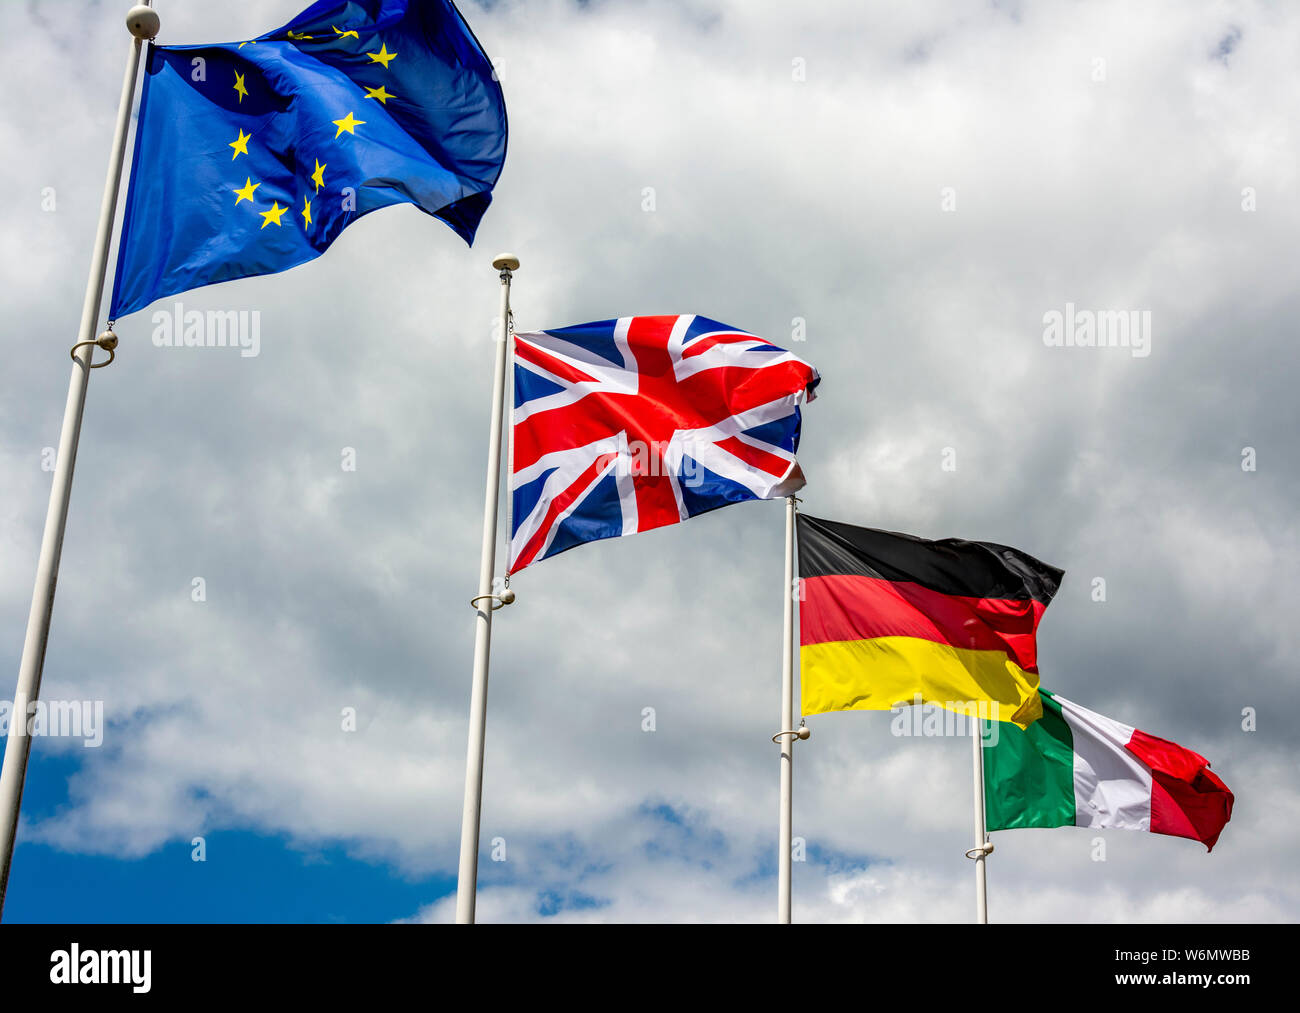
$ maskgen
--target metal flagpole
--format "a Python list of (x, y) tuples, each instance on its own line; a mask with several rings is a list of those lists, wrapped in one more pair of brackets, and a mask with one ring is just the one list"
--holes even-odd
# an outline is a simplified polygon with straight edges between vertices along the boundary
[(795, 579), (795, 531), (796, 497), (790, 494), (786, 499), (784, 582), (784, 629), (783, 633), (781, 731), (772, 737), (781, 749), (778, 903), (778, 922), (785, 925), (791, 923), (792, 879), (792, 757), (794, 739), (809, 739), (810, 730), (802, 724), (798, 729), (793, 728), (794, 705), (793, 700), (794, 604), (796, 592)]
[(510, 338), (510, 290), (512, 274), (519, 266), (518, 258), (510, 254), (500, 254), (492, 261), (501, 281), (500, 328), (494, 370), (492, 412), (490, 425), (480, 575), (477, 595), (471, 601), (477, 612), (466, 775), (459, 863), (456, 921), (461, 924), (474, 923), (475, 914), (482, 785), (492, 612), (514, 601), (515, 593), (506, 587), (498, 595), (493, 590), (505, 386)]
[[(6, 896), (31, 740), (27, 732), (28, 709), (38, 698), (45, 656), (90, 370), (113, 362), (117, 339), (110, 328), (96, 338), (95, 330), (101, 304), (136, 83), (143, 41), (155, 38), (160, 26), (159, 16), (146, 4), (133, 6), (125, 19), (132, 38), (125, 71), (77, 343), (72, 347), (72, 369), (26, 634), (0, 778), (0, 914)], [(96, 346), (110, 353), (106, 361), (91, 365)]]
[(975, 847), (966, 852), (966, 857), (973, 859), (976, 865), (976, 921), (980, 924), (988, 924), (985, 859), (995, 849), (987, 838), (982, 750), (981, 723), (977, 713), (972, 706), (972, 715), (969, 719), (972, 727), (974, 812)]

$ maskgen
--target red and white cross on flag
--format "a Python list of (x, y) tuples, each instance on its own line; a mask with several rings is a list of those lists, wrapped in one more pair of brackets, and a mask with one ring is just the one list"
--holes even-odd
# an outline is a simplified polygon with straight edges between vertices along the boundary
[(511, 453), (512, 532), (509, 573), (584, 542), (650, 530), (739, 501), (783, 497), (803, 486), (804, 478), (795, 457), (799, 441), (802, 403), (811, 399), (820, 376), (811, 365), (760, 337), (696, 315), (628, 317), (515, 336), (514, 401)]

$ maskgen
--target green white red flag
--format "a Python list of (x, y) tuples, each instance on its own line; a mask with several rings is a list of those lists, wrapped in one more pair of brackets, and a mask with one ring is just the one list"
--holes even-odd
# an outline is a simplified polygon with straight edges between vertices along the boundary
[(1041, 689), (1042, 718), (1023, 729), (1009, 723), (1000, 724), (997, 744), (983, 749), (987, 830), (1071, 826), (1137, 830), (1198, 840), (1211, 850), (1231, 815), (1234, 796), (1202, 755), (1104, 716)]

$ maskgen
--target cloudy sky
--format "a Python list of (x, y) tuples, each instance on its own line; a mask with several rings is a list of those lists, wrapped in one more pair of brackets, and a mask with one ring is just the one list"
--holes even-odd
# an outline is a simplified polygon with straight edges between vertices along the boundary
[[(805, 510), (858, 524), (1011, 543), (1067, 570), (1041, 631), (1042, 684), (1086, 706), (1204, 753), (1237, 795), (1236, 813), (1212, 856), (1191, 840), (1070, 828), (996, 833), (988, 875), (992, 921), (1294, 921), (1300, 914), (1292, 863), (1300, 835), (1296, 766), (1297, 546), (1297, 151), (1299, 8), (1270, 3), (1026, 3), (463, 2), (462, 11), (500, 68), (512, 126), (506, 168), (474, 248), (409, 206), (365, 217), (314, 264), (183, 295), (185, 308), (260, 311), (261, 350), (155, 348), (149, 311), (120, 320), (118, 362), (93, 374), (42, 695), (103, 702), (108, 725), (99, 749), (55, 737), (36, 740), (6, 915), (11, 920), (451, 920), (457, 860), (497, 281), (489, 261), (502, 248), (520, 255), (513, 300), (520, 330), (644, 313), (698, 312), (788, 343), (797, 317), (824, 385), (804, 419)], [(488, 726), (479, 917), (491, 921), (766, 921), (775, 918), (783, 516), (779, 503), (747, 503), (645, 535), (583, 547), (528, 569), (496, 625)], [(0, 48), (4, 91), (0, 300), (8, 337), (0, 398), (0, 690), (14, 687), (56, 444), (127, 39), (121, 2), (15, 2)], [(969, 741), (893, 737), (887, 713), (819, 715), (796, 755), (795, 832), (808, 846), (793, 874), (797, 921), (963, 921), (973, 915)], [(291, 20), (306, 0), (159, 1), (163, 43), (246, 39)], [(1046, 346), (1044, 316), (1077, 309), (1150, 311), (1150, 350)]]

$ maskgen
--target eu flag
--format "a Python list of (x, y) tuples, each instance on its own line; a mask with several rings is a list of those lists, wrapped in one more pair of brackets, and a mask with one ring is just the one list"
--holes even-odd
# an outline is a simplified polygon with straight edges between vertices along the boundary
[(141, 309), (156, 299), (212, 283), (284, 270), (320, 256), (347, 225), (370, 210), (407, 202), (442, 220), (470, 244), (503, 166), (507, 132), (504, 100), (489, 59), (450, 0), (320, 0), (284, 28), (247, 42), (208, 46), (150, 46), (111, 309), (113, 318)]

